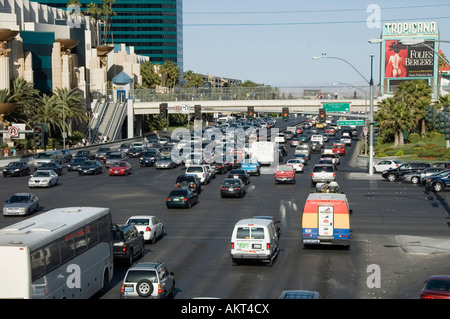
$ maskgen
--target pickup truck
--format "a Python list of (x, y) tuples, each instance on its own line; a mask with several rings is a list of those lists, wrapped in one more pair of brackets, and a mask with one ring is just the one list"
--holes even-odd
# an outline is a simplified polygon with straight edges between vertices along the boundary
[(295, 170), (293, 166), (294, 165), (286, 164), (279, 164), (275, 172), (275, 182), (276, 184), (281, 183), (291, 183), (295, 184), (296, 183), (295, 176)]
[(246, 171), (249, 175), (260, 175), (260, 166), (259, 162), (255, 159), (244, 159), (241, 165), (241, 169)]
[(335, 181), (336, 176), (334, 166), (332, 165), (324, 165), (316, 164), (313, 169), (312, 171), (311, 180), (311, 184), (314, 188), (317, 183), (325, 183), (333, 181)]

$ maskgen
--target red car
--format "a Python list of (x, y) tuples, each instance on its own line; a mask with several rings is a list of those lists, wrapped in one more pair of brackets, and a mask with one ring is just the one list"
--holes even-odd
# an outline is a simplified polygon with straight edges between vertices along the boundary
[(109, 167), (109, 174), (110, 176), (117, 175), (130, 175), (132, 170), (132, 166), (126, 161), (118, 161)]
[(338, 144), (333, 144), (332, 152), (341, 155), (339, 156), (344, 156), (346, 153), (345, 145), (344, 144), (336, 143)]
[(291, 183), (295, 184), (296, 180), (295, 179), (295, 170), (293, 165), (287, 164), (279, 164), (277, 168), (275, 174), (275, 182), (276, 184), (281, 183)]
[(426, 282), (425, 286), (422, 290), (420, 296), (421, 299), (450, 299), (450, 276), (446, 275), (436, 275), (428, 278)]

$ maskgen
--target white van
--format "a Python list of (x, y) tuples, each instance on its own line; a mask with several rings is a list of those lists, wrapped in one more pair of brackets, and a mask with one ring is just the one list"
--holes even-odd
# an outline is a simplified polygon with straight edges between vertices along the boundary
[(312, 135), (310, 141), (315, 141), (319, 142), (322, 147), (324, 144), (324, 140), (322, 135), (316, 134), (317, 135)]
[(205, 184), (209, 182), (210, 176), (209, 172), (206, 166), (204, 165), (192, 165), (188, 167), (187, 166), (185, 173), (185, 174), (189, 175), (193, 175), (198, 177), (202, 184)]
[(272, 219), (254, 218), (250, 218), (246, 219), (242, 219), (235, 224), (232, 234), (231, 241), (231, 256), (233, 265), (237, 265), (240, 261), (249, 260), (264, 261), (268, 266), (272, 266), (274, 260), (278, 254), (279, 250), (278, 243), (278, 234)]

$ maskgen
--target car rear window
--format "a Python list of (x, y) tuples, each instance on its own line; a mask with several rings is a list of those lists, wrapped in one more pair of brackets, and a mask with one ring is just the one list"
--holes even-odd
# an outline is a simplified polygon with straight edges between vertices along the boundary
[(130, 220), (129, 220), (128, 224), (131, 225), (148, 225), (149, 223), (149, 219), (132, 219)]
[(316, 166), (313, 168), (313, 172), (334, 172), (334, 171), (333, 167), (328, 165), (323, 165), (325, 166)]
[(237, 229), (237, 233), (236, 235), (237, 239), (264, 239), (264, 229), (260, 227), (240, 227)]
[(278, 167), (278, 171), (291, 171), (293, 170), (293, 166), (291, 165), (282, 165)]
[(203, 172), (203, 168), (201, 167), (194, 167), (196, 166), (192, 167), (193, 166), (189, 167), (188, 166), (187, 172), (189, 173), (193, 173), (193, 172), (197, 173), (201, 173)]
[(426, 286), (427, 289), (433, 290), (446, 291), (450, 291), (450, 281), (442, 280), (429, 280)]
[(154, 282), (156, 278), (157, 281), (157, 274), (155, 270), (129, 270), (126, 277), (125, 281), (128, 282), (136, 283), (143, 279), (146, 279), (152, 282)]

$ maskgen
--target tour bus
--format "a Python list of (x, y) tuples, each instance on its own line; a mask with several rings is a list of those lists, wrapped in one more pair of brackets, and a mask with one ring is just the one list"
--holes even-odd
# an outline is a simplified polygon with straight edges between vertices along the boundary
[(54, 209), (4, 228), (0, 230), (0, 255), (2, 259), (0, 263), (0, 298), (29, 299), (87, 299), (104, 288), (113, 277), (113, 257), (111, 232), (112, 228), (111, 213), (108, 208), (86, 207), (68, 207)]
[(337, 193), (311, 193), (307, 199), (303, 210), (302, 219), (302, 237), (304, 246), (319, 244), (339, 245), (343, 245), (348, 249), (350, 245), (350, 216), (353, 212), (349, 209), (349, 205), (345, 194)]

